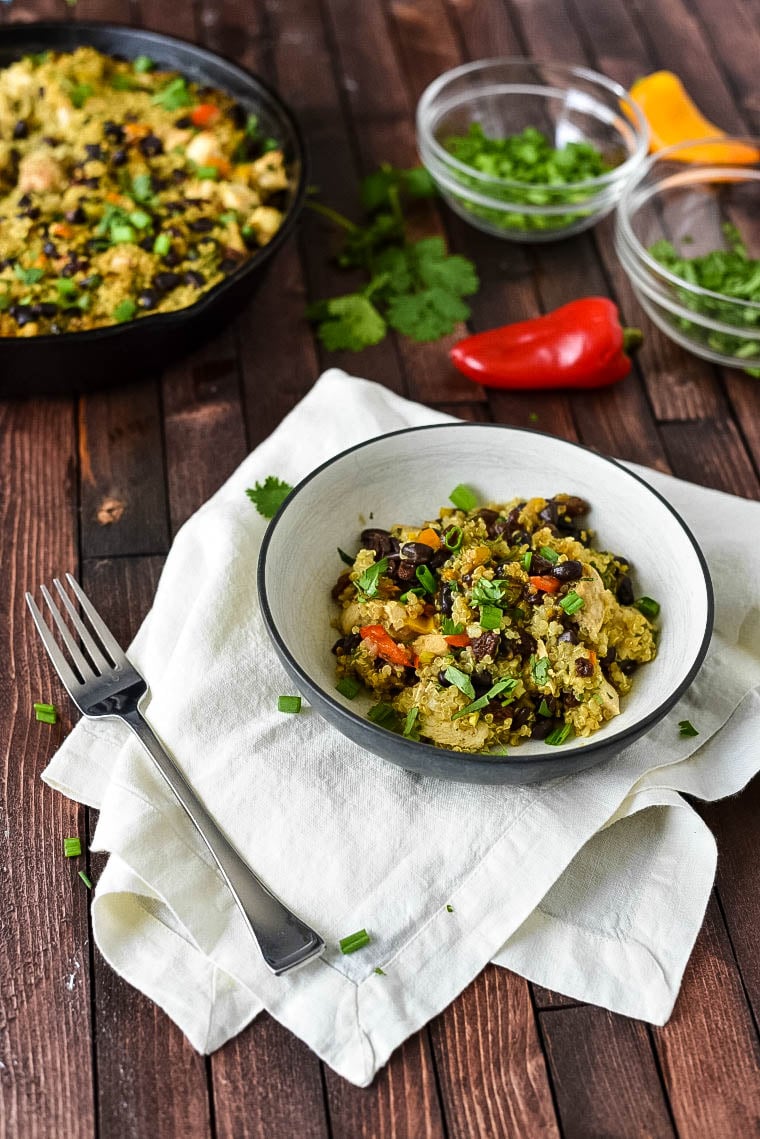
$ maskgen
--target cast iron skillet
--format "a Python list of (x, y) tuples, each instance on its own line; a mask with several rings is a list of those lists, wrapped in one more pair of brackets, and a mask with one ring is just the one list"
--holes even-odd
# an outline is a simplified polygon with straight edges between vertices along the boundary
[(104, 53), (132, 58), (145, 53), (163, 68), (176, 70), (198, 83), (219, 88), (234, 97), (248, 111), (258, 114), (263, 133), (281, 140), (294, 183), (284, 223), (271, 242), (192, 306), (175, 312), (142, 317), (127, 324), (78, 332), (28, 338), (0, 338), (0, 395), (17, 395), (79, 391), (138, 380), (198, 346), (238, 311), (260, 282), (269, 260), (292, 231), (304, 201), (307, 180), (306, 153), (301, 131), (289, 109), (264, 82), (227, 60), (192, 43), (147, 30), (95, 22), (12, 24), (0, 29), (0, 68), (27, 54), (46, 50), (69, 51), (85, 44)]

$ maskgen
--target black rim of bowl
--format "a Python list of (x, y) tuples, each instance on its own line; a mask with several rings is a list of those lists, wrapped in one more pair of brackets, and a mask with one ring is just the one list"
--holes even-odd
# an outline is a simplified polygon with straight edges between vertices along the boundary
[[(77, 46), (91, 46), (86, 39), (76, 44), (77, 32), (123, 35), (143, 47), (153, 43), (192, 49), (196, 57), (223, 64), (247, 84), (253, 84), (285, 120), (296, 144), (296, 152), (293, 157), (299, 168), (298, 181), (281, 226), (270, 242), (254, 253), (233, 272), (190, 305), (172, 312), (148, 314), (130, 322), (57, 335), (47, 334), (26, 339), (21, 337), (0, 337), (0, 351), (4, 343), (58, 346), (62, 340), (82, 345), (125, 335), (149, 322), (151, 331), (178, 326), (186, 320), (202, 316), (245, 276), (253, 272), (274, 254), (290, 235), (302, 210), (307, 193), (309, 166), (308, 153), (301, 128), (291, 108), (269, 84), (228, 57), (184, 38), (164, 34), (150, 29), (99, 21), (38, 21), (25, 24), (10, 24), (0, 29), (0, 44), (12, 40), (23, 56), (25, 40), (29, 50), (48, 34), (65, 34), (71, 37), (71, 47), (51, 43), (51, 50), (75, 50)], [(96, 49), (108, 54), (105, 47)]]
[(573, 447), (617, 468), (641, 485), (667, 508), (690, 542), (702, 572), (706, 592), (707, 610), (704, 636), (692, 666), (679, 686), (648, 715), (625, 730), (592, 742), (571, 753), (586, 756), (601, 752), (606, 756), (623, 750), (628, 740), (633, 741), (642, 735), (674, 706), (693, 681), (703, 662), (712, 636), (714, 617), (714, 593), (709, 569), (703, 554), (690, 529), (667, 499), (642, 478), (619, 462), (583, 445), (543, 432), (501, 424), (460, 422), (404, 428), (367, 439), (346, 449), (319, 465), (293, 488), (270, 523), (263, 538), (257, 566), (257, 587), (262, 614), (268, 633), (281, 657), (298, 677), (306, 692), (312, 692), (327, 703), (337, 716), (365, 730), (383, 731), (393, 738), (398, 748), (399, 763), (404, 766), (403, 755), (419, 757), (425, 754), (446, 756), (465, 765), (471, 758), (501, 766), (521, 764), (535, 768), (562, 755), (561, 746), (546, 752), (522, 756), (518, 754), (501, 755), (461, 753), (420, 741), (413, 741), (375, 725), (365, 717), (348, 709), (312, 679), (299, 664), (283, 640), (273, 618), (266, 591), (266, 559), (271, 540), (291, 501), (324, 470), (337, 461), (379, 440), (402, 435), (449, 429), (481, 427), (514, 432), (546, 438)]

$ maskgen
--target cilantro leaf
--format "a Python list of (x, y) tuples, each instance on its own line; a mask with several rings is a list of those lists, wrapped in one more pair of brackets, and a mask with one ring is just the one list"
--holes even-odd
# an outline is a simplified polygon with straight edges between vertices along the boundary
[(388, 305), (387, 318), (388, 323), (399, 332), (418, 342), (432, 341), (453, 332), (457, 323), (466, 320), (470, 314), (470, 308), (458, 297), (440, 286), (391, 298)]
[[(413, 277), (408, 254), (406, 249), (395, 246), (388, 246), (374, 257), (373, 266), (375, 274), (373, 282), (380, 292), (394, 294), (405, 294), (413, 289)], [(377, 280), (378, 276), (385, 276), (386, 280), (382, 285), (378, 285)]]
[(479, 286), (478, 276), (471, 261), (459, 255), (447, 255), (444, 242), (439, 236), (418, 241), (412, 248), (417, 271), (423, 283), (429, 287), (440, 287), (458, 296), (470, 295), (476, 292)]
[(246, 494), (257, 510), (262, 516), (269, 519), (273, 517), (293, 487), (287, 483), (273, 476), (267, 476), (263, 484), (257, 482), (254, 487), (246, 489)]
[(434, 197), (438, 192), (433, 180), (425, 168), (421, 166), (408, 169), (400, 169), (388, 164), (382, 164), (380, 168), (363, 179), (360, 188), (361, 200), (365, 209), (371, 213), (383, 208), (391, 207), (394, 203), (393, 197), (400, 192), (414, 198)]
[(386, 557), (370, 566), (356, 579), (355, 584), (358, 590), (367, 598), (374, 597), (377, 593), (380, 577), (387, 572), (388, 566), (388, 558)]
[(411, 197), (416, 198), (436, 197), (438, 191), (434, 180), (425, 167), (419, 166), (402, 171), (402, 183), (404, 191)]
[(307, 312), (310, 319), (318, 323), (317, 335), (328, 350), (343, 350), (357, 351), (380, 342), (386, 334), (386, 322), (368, 297), (361, 293), (356, 293), (329, 299), (311, 306)]

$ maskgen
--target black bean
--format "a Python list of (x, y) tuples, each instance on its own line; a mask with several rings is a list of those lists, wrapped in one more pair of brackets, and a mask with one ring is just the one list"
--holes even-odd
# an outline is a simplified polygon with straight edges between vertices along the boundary
[(81, 184), (89, 188), (95, 189), (99, 187), (100, 183), (100, 178), (94, 176), (92, 177), (88, 177), (81, 180)]
[(519, 630), (519, 642), (520, 650), (524, 656), (534, 654), (537, 648), (537, 643), (534, 637), (525, 630)]
[(58, 314), (58, 305), (52, 302), (38, 302), (31, 306), (34, 316), (50, 318)]
[(124, 141), (124, 132), (121, 126), (111, 121), (106, 121), (103, 128), (103, 131), (106, 137), (117, 143), (120, 143)]
[(578, 706), (581, 702), (571, 693), (565, 693), (563, 697), (565, 708), (572, 708)]
[(180, 264), (181, 264), (184, 259), (183, 255), (173, 248), (170, 248), (162, 259), (165, 264), (171, 267), (175, 267)]
[(576, 660), (575, 667), (577, 675), (585, 678), (590, 677), (593, 673), (594, 667), (590, 659), (581, 657)]
[(205, 278), (203, 274), (198, 271), (191, 270), (184, 273), (184, 283), (201, 289), (205, 283)]
[(631, 660), (621, 660), (616, 663), (618, 667), (624, 675), (629, 676), (635, 672), (638, 666), (638, 662)]
[(155, 288), (161, 292), (167, 292), (177, 287), (181, 282), (181, 278), (179, 274), (168, 272), (162, 272), (155, 275), (152, 282)]
[(498, 512), (488, 508), (484, 508), (477, 511), (476, 517), (480, 518), (485, 522), (487, 526), (498, 518), (499, 514)]
[(486, 656), (490, 656), (492, 660), (496, 660), (498, 654), (500, 643), (500, 634), (495, 631), (485, 631), (478, 637), (471, 642), (470, 647), (475, 660), (480, 661)]
[(182, 237), (182, 232), (181, 228), (177, 225), (171, 225), (166, 227), (168, 233), (177, 238)]
[(102, 159), (103, 155), (102, 149), (100, 145), (96, 143), (87, 143), (84, 148), (86, 153), (89, 158), (98, 160)]
[(601, 660), (601, 664), (604, 666), (609, 666), (615, 661), (616, 657), (616, 650), (615, 646), (609, 646), (606, 654)]
[(431, 569), (438, 569), (444, 565), (451, 555), (451, 552), (443, 544), (439, 549), (435, 550), (432, 557), (428, 563)]
[(574, 559), (570, 559), (562, 563), (558, 563), (551, 568), (551, 574), (561, 581), (575, 581), (581, 578), (583, 570), (582, 563)]
[(532, 555), (529, 571), (531, 575), (544, 575), (551, 574), (555, 568), (555, 564), (540, 554), (534, 551)]
[(30, 206), (32, 202), (31, 196), (29, 193), (25, 193), (18, 199), (18, 206), (23, 209), (24, 209)]
[(477, 697), (484, 695), (493, 685), (493, 680), (492, 675), (488, 672), (478, 673), (474, 672), (471, 676), (471, 680)]
[(77, 206), (77, 207), (64, 213), (67, 221), (73, 224), (85, 224), (87, 221), (87, 216), (84, 210), (81, 206)]
[(212, 219), (205, 217), (201, 217), (193, 221), (188, 222), (188, 227), (191, 231), (201, 233), (206, 233), (213, 229), (215, 224)]
[(77, 272), (76, 265), (70, 262), (63, 266), (63, 267), (60, 271), (61, 277), (71, 277)]
[(529, 536), (525, 530), (517, 529), (509, 533), (508, 537), (511, 545), (518, 546), (530, 544)]
[(187, 174), (184, 170), (180, 169), (174, 169), (171, 173), (171, 179), (173, 183), (179, 184), (187, 179)]
[(17, 216), (20, 218), (28, 218), (32, 220), (39, 218), (41, 211), (39, 207), (31, 206), (30, 207), (20, 212)]
[(148, 310), (156, 307), (157, 301), (157, 297), (154, 291), (145, 289), (137, 296), (137, 303), (140, 308)]
[(228, 110), (228, 114), (234, 124), (238, 129), (242, 129), (246, 126), (248, 116), (246, 110), (240, 103), (234, 102)]
[(186, 129), (191, 128), (193, 124), (190, 116), (184, 115), (177, 119), (174, 124), (177, 127), (181, 129)]
[(17, 324), (21, 327), (31, 322), (35, 319), (34, 314), (30, 305), (13, 305), (9, 310), (10, 315), (14, 318)]
[(403, 544), (400, 549), (401, 557), (415, 565), (427, 564), (430, 560), (434, 552), (432, 548), (427, 544), (410, 541)]
[(624, 573), (619, 579), (616, 588), (616, 597), (619, 603), (623, 605), (633, 605), (635, 598), (634, 592), (630, 576)]
[(539, 517), (544, 523), (556, 525), (558, 521), (558, 505), (555, 500), (550, 500), (544, 508), (539, 513)]
[(445, 616), (452, 616), (454, 597), (450, 583), (444, 581), (441, 585), (438, 593), (436, 597), (436, 602), (439, 609)]
[(137, 146), (144, 157), (149, 158), (154, 157), (163, 153), (163, 143), (157, 136), (150, 134), (140, 140)]
[(510, 708), (511, 713), (511, 727), (514, 729), (521, 727), (529, 720), (532, 711), (530, 707), (523, 706), (519, 706), (515, 708)]
[(47, 145), (53, 147), (58, 145), (59, 139), (49, 136), (44, 136), (42, 141)]
[(556, 722), (549, 718), (538, 717), (533, 725), (531, 729), (531, 738), (536, 739), (545, 739), (556, 726)]
[(127, 153), (122, 149), (117, 149), (111, 156), (111, 164), (115, 167), (120, 167), (126, 164), (127, 160)]
[(154, 242), (154, 239), (150, 236), (140, 239), (139, 247), (146, 251), (152, 251)]
[(180, 201), (168, 201), (164, 203), (164, 208), (167, 214), (172, 215), (180, 214), (184, 212), (186, 208), (186, 204)]
[(367, 528), (362, 531), (360, 537), (361, 548), (374, 551), (378, 559), (388, 555), (394, 552), (392, 537), (388, 531), (380, 528)]
[(590, 508), (589, 503), (585, 500), (577, 496), (568, 496), (560, 501), (559, 506), (560, 512), (571, 518), (575, 518), (583, 515), (589, 512)]
[(46, 241), (43, 245), (43, 252), (47, 255), (45, 256), (53, 257), (57, 256), (57, 249), (55, 245), (50, 241)]
[(558, 641), (574, 644), (578, 644), (578, 636), (574, 629), (569, 628), (559, 636)]
[(362, 639), (360, 635), (351, 633), (339, 638), (332, 647), (332, 653), (338, 656), (349, 655), (360, 644)]
[(27, 138), (29, 133), (27, 124), (24, 120), (20, 120), (15, 123), (12, 134), (13, 139), (18, 140)]
[(445, 674), (445, 670), (441, 670), (438, 674), (438, 680), (441, 686), (445, 688), (450, 687), (452, 682), (447, 678)]

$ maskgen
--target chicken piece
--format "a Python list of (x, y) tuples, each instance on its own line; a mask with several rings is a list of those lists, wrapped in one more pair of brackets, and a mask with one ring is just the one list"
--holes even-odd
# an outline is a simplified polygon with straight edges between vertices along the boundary
[(227, 209), (232, 209), (243, 213), (252, 210), (260, 204), (260, 197), (256, 191), (247, 186), (237, 182), (229, 182), (219, 185), (219, 195), (223, 206)]
[(281, 151), (269, 151), (251, 164), (251, 175), (257, 186), (269, 193), (288, 188), (288, 178), (283, 155)]
[(265, 206), (260, 206), (251, 213), (247, 223), (254, 231), (260, 245), (266, 245), (274, 236), (282, 224), (283, 215), (279, 210)]
[(60, 163), (48, 153), (43, 151), (35, 151), (22, 158), (19, 167), (18, 187), (22, 192), (33, 191), (40, 192), (61, 190), (64, 186), (66, 179), (64, 171)]
[(6, 68), (2, 73), (2, 88), (4, 93), (16, 99), (32, 93), (35, 87), (35, 80), (30, 61), (22, 60)]
[(597, 639), (605, 617), (606, 607), (605, 596), (606, 590), (603, 582), (597, 571), (589, 565), (583, 564), (583, 579), (573, 584), (573, 588), (577, 595), (583, 599), (583, 607), (577, 612), (576, 617), (579, 630), (593, 640)]
[(209, 179), (195, 179), (187, 182), (183, 191), (184, 197), (189, 200), (196, 201), (213, 201), (217, 196), (218, 192), (218, 188), (215, 182)]
[(613, 686), (603, 677), (601, 684), (594, 694), (594, 699), (598, 700), (601, 706), (605, 720), (610, 720), (620, 713), (619, 695)]
[(474, 751), (483, 749), (487, 740), (489, 728), (487, 723), (480, 721), (473, 725), (466, 717), (455, 721), (425, 716), (421, 715), (421, 727), (425, 736), (441, 747), (456, 748), (466, 748)]
[(185, 148), (193, 137), (193, 130), (174, 127), (170, 127), (165, 133), (162, 139), (165, 151), (168, 153), (178, 148)]
[(130, 275), (139, 274), (146, 278), (150, 277), (154, 269), (154, 263), (150, 253), (133, 244), (124, 243), (115, 246), (101, 254), (97, 259), (97, 269), (104, 274), (126, 274)]
[(418, 655), (425, 653), (435, 656), (441, 656), (445, 655), (450, 651), (449, 646), (445, 638), (442, 634), (432, 633), (418, 636), (413, 643), (413, 650)]
[(188, 159), (200, 166), (212, 165), (216, 161), (224, 162), (224, 155), (221, 149), (219, 141), (215, 134), (209, 131), (201, 131), (187, 144), (186, 155)]

